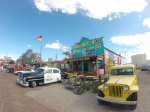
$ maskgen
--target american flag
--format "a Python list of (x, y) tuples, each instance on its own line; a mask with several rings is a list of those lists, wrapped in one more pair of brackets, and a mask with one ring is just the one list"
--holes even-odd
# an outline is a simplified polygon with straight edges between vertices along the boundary
[(35, 40), (42, 41), (42, 36), (39, 36), (34, 39)]

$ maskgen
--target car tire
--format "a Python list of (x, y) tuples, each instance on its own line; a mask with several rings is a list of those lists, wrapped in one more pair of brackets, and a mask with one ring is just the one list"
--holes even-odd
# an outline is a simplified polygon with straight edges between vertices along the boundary
[[(103, 95), (102, 91), (98, 91), (98, 96), (100, 97), (104, 97), (104, 93)], [(103, 101), (99, 99), (98, 100), (99, 104), (102, 104), (100, 105), (104, 104), (104, 101)]]
[[(138, 97), (137, 91), (136, 93), (133, 93), (130, 100), (133, 101), (137, 101)], [(131, 110), (135, 110), (137, 106), (137, 104), (133, 105), (130, 105)]]
[(31, 87), (33, 88), (37, 86), (37, 82), (35, 81), (31, 81), (30, 84)]
[(9, 71), (9, 73), (14, 73), (14, 69), (12, 68), (10, 68)]

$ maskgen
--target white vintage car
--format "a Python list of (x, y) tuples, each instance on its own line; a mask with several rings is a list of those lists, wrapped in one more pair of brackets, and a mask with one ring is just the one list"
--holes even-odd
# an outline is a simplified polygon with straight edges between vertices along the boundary
[(14, 75), (18, 75), (18, 76), (22, 74), (22, 73), (35, 72), (34, 69), (25, 69), (27, 70), (19, 71), (14, 71)]
[(32, 72), (28, 73), (24, 73), (18, 77), (17, 81), (20, 85), (25, 86), (36, 87), (38, 85), (51, 83), (55, 82), (59, 82), (63, 81), (61, 79), (61, 73), (59, 69), (57, 68), (41, 67), (36, 70), (37, 71), (30, 73)]

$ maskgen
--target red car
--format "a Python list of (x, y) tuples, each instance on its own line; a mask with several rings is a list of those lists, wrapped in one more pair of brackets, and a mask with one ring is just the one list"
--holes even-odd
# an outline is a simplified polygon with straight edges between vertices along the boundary
[(23, 73), (34, 72), (36, 72), (32, 69), (25, 69), (27, 70), (19, 71), (14, 71), (14, 75), (18, 75), (18, 76)]

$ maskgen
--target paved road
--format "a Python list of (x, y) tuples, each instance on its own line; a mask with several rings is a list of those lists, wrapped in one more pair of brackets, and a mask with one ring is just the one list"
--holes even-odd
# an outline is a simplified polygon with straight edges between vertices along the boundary
[(35, 88), (31, 88), (29, 87), (25, 88), (17, 84), (16, 80), (18, 76), (12, 75), (13, 74), (2, 72), (4, 73), (0, 73), (0, 112), (149, 112), (150, 108), (149, 104), (150, 98), (150, 71), (138, 71), (137, 73), (138, 79), (138, 83), (140, 90), (138, 96), (138, 104), (136, 110), (132, 111), (126, 106), (109, 103), (105, 103), (104, 105), (99, 105), (97, 101), (96, 94), (90, 91), (87, 91), (81, 95), (76, 95), (71, 91), (66, 89), (64, 84), (62, 83), (57, 83), (40, 86)]

